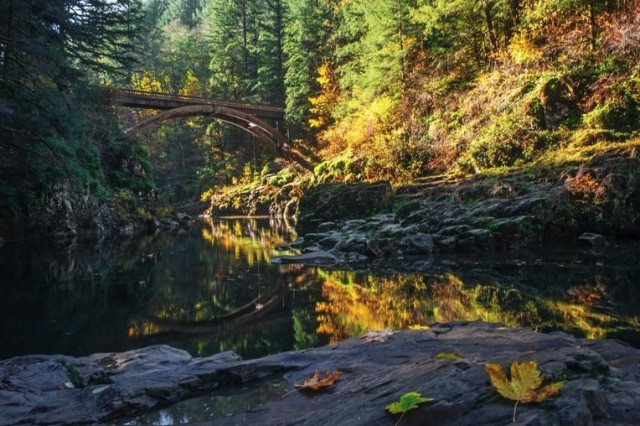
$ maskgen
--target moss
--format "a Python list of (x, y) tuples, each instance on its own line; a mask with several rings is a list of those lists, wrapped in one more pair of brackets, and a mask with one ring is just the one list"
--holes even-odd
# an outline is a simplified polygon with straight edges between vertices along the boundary
[(66, 371), (68, 378), (75, 388), (80, 388), (84, 387), (84, 382), (80, 374), (75, 366), (69, 362), (61, 358), (59, 361), (60, 364)]

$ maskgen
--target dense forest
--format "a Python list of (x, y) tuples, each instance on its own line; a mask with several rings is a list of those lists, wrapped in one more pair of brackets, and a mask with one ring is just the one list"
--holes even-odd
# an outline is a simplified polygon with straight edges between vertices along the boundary
[[(115, 209), (142, 218), (158, 209), (158, 195), (171, 204), (199, 200), (234, 206), (239, 213), (257, 212), (244, 207), (244, 197), (295, 200), (307, 186), (317, 182), (386, 180), (402, 184), (420, 177), (439, 174), (460, 175), (502, 171), (541, 161), (558, 161), (580, 148), (596, 149), (614, 144), (635, 144), (640, 126), (640, 4), (632, 0), (107, 0), (5, 0), (0, 8), (0, 236), (21, 229), (47, 229), (41, 219), (69, 202), (77, 216), (77, 203), (97, 207), (111, 202)], [(123, 87), (269, 104), (285, 107), (290, 147), (307, 155), (316, 165), (312, 175), (297, 165), (284, 163), (248, 134), (206, 118), (176, 119), (133, 138), (123, 135), (121, 128), (149, 113), (113, 109), (100, 105), (96, 86)], [(70, 202), (60, 193), (75, 194)]]

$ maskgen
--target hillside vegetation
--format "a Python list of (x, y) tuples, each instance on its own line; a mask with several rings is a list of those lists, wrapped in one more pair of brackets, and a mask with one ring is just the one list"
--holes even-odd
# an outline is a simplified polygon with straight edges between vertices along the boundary
[[(245, 206), (247, 199), (282, 197), (296, 197), (300, 187), (328, 181), (391, 180), (396, 185), (434, 174), (457, 175), (504, 172), (515, 167), (559, 164), (608, 150), (623, 142), (636, 146), (640, 120), (640, 6), (633, 1), (564, 0), (523, 1), (519, 0), (417, 0), (407, 1), (373, 0), (321, 1), (291, 0), (264, 4), (281, 4), (285, 13), (280, 49), (274, 56), (283, 58), (282, 79), (286, 111), (295, 145), (316, 152), (321, 159), (313, 176), (298, 177), (301, 171), (288, 167), (274, 177), (274, 170), (255, 159), (229, 168), (235, 171), (222, 178), (219, 173), (210, 174), (212, 190), (204, 194), (203, 200), (213, 194), (214, 209), (228, 210), (229, 205)], [(246, 78), (243, 94), (252, 93), (259, 100), (278, 103), (278, 97), (261, 97), (254, 88), (264, 88), (257, 73), (254, 79)], [(248, 45), (256, 60), (274, 57)], [(241, 212), (256, 212), (244, 207)]]
[[(38, 219), (66, 209), (66, 216), (78, 214), (78, 205), (96, 206), (119, 199), (121, 210), (136, 210), (136, 198), (149, 205), (159, 187), (163, 200), (183, 207), (199, 199), (212, 205), (212, 213), (291, 213), (305, 189), (317, 183), (388, 180), (396, 185), (435, 175), (501, 174), (513, 168), (546, 166), (579, 159), (620, 146), (637, 146), (640, 122), (640, 5), (634, 0), (174, 0), (70, 2), (8, 0), (0, 5), (0, 235), (23, 229), (48, 230), (48, 224)], [(276, 157), (268, 148), (241, 130), (205, 117), (175, 120), (135, 136), (139, 139), (125, 138), (120, 129), (151, 113), (99, 107), (94, 86), (116, 86), (283, 106), (287, 122), (276, 124), (289, 138), (289, 146), (316, 164), (314, 174)]]

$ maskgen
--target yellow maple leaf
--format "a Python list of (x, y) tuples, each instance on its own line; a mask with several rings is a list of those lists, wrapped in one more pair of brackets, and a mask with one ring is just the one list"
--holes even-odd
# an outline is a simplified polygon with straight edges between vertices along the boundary
[(503, 397), (517, 401), (514, 407), (513, 420), (515, 422), (516, 411), (518, 403), (522, 403), (541, 402), (547, 398), (557, 393), (563, 386), (565, 382), (557, 382), (541, 387), (544, 377), (539, 371), (536, 361), (524, 361), (521, 363), (514, 362), (511, 366), (511, 380), (508, 379), (501, 365), (486, 363), (485, 369), (489, 375), (492, 384)]
[(312, 377), (305, 379), (304, 384), (295, 384), (295, 387), (300, 390), (309, 390), (316, 391), (322, 388), (328, 387), (334, 384), (336, 380), (340, 378), (342, 374), (340, 371), (336, 370), (332, 372), (327, 370), (324, 377), (320, 378), (320, 373), (317, 369)]
[(425, 325), (416, 324), (414, 325), (409, 325), (408, 328), (410, 330), (429, 330), (430, 328), (429, 326)]

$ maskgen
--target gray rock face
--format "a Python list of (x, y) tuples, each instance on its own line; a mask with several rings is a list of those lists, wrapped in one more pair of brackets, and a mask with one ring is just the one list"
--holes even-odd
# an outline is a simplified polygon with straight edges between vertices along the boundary
[[(405, 187), (396, 188), (392, 199), (396, 214), (366, 214), (367, 210), (380, 211), (379, 199), (389, 199), (388, 190), (379, 184), (372, 186), (379, 192), (363, 196), (367, 187), (343, 188), (340, 184), (310, 191), (307, 202), (311, 207), (302, 209), (301, 228), (303, 232), (320, 232), (322, 237), (313, 239), (304, 234), (305, 245), (312, 244), (331, 235), (321, 246), (326, 250), (357, 254), (354, 258), (360, 259), (365, 255), (368, 259), (387, 258), (457, 252), (477, 252), (520, 248), (545, 241), (565, 243), (586, 232), (577, 242), (588, 244), (596, 251), (606, 248), (607, 240), (593, 235), (640, 237), (640, 161), (635, 150), (628, 152), (617, 151), (601, 155), (578, 167), (568, 170), (547, 170), (538, 175), (528, 172), (516, 172), (498, 177), (479, 176), (461, 181), (441, 181), (415, 182)], [(371, 209), (359, 207), (354, 214), (349, 202), (352, 198), (373, 203)], [(434, 245), (424, 244), (419, 248), (413, 247), (417, 235), (425, 235), (432, 239)], [(331, 226), (324, 225), (318, 230), (317, 225), (331, 219)], [(351, 191), (360, 191), (360, 197), (354, 197)], [(343, 254), (337, 258), (346, 259), (350, 257)]]
[[(233, 416), (207, 421), (208, 425), (392, 425), (398, 420), (383, 408), (407, 392), (416, 391), (435, 400), (407, 413), (401, 422), (406, 425), (432, 424), (458, 426), (510, 424), (514, 403), (501, 397), (491, 385), (484, 367), (486, 363), (498, 363), (507, 369), (513, 361), (535, 360), (549, 381), (563, 380), (566, 384), (558, 394), (539, 404), (518, 404), (517, 425), (561, 424), (566, 425), (640, 425), (640, 351), (616, 341), (590, 341), (571, 337), (563, 333), (542, 334), (522, 329), (510, 329), (493, 324), (473, 323), (436, 324), (426, 331), (399, 331), (383, 342), (366, 343), (357, 338), (320, 348), (274, 355), (255, 360), (241, 361), (231, 352), (206, 358), (192, 358), (186, 352), (165, 346), (158, 346), (117, 354), (97, 354), (83, 358), (56, 356), (24, 356), (0, 362), (0, 425), (29, 424), (83, 424), (110, 423), (117, 417), (168, 404), (204, 393), (216, 392), (230, 385), (242, 399), (242, 388), (257, 386), (267, 378), (281, 377), (290, 390), (317, 371), (340, 370), (343, 377), (324, 392), (306, 393), (295, 391)], [(439, 359), (439, 353), (456, 353), (458, 359)], [(72, 376), (77, 388), (67, 388)]]
[(319, 185), (308, 190), (299, 202), (299, 220), (296, 228), (306, 232), (315, 231), (321, 223), (334, 222), (338, 219), (342, 220), (362, 218), (372, 216), (390, 205), (392, 190), (388, 182), (371, 183), (329, 184)]
[(605, 237), (599, 234), (593, 233), (583, 233), (578, 237), (578, 241), (583, 243), (589, 246), (594, 250), (599, 251), (606, 249), (609, 245)]

